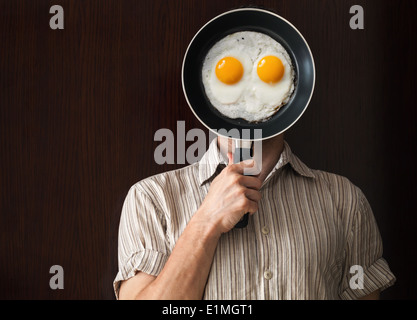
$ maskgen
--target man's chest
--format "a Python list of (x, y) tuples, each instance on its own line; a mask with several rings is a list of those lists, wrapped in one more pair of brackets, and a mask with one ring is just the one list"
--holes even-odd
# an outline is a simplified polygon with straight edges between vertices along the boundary
[(328, 295), (328, 287), (336, 286), (341, 270), (341, 265), (343, 257), (344, 237), (338, 215), (330, 199), (325, 195), (310, 190), (308, 194), (298, 191), (293, 193), (288, 190), (274, 190), (266, 188), (263, 192), (263, 198), (259, 204), (259, 211), (250, 217), (249, 224), (246, 229), (235, 229), (223, 235), (219, 242), (214, 259), (206, 290), (206, 298), (223, 299), (292, 299), (314, 297)]

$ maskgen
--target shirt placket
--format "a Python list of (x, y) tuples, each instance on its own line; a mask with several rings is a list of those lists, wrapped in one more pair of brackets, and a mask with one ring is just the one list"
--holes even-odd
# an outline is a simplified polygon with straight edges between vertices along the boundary
[(264, 182), (260, 190), (262, 194), (262, 199), (259, 203), (258, 217), (258, 227), (256, 231), (257, 233), (259, 246), (257, 249), (260, 254), (259, 260), (260, 266), (259, 265), (260, 277), (264, 285), (264, 299), (277, 299), (277, 279), (278, 275), (276, 266), (276, 262), (273, 261), (272, 257), (276, 255), (276, 251), (274, 254), (271, 250), (278, 251), (276, 240), (277, 242), (276, 236), (272, 232), (275, 228), (271, 225), (272, 221), (271, 214), (276, 214), (276, 212), (269, 212), (268, 207), (268, 195), (271, 192), (268, 188), (272, 179), (277, 179), (282, 172), (283, 166), (275, 170)]
[(259, 203), (259, 208), (257, 213), (255, 213), (257, 216), (257, 222), (255, 226), (255, 230), (257, 239), (258, 239), (257, 244), (258, 259), (259, 267), (258, 265), (259, 278), (262, 284), (264, 285), (259, 288), (264, 292), (259, 292), (260, 296), (264, 299), (270, 299), (270, 291), (271, 289), (270, 284), (273, 277), (274, 276), (271, 270), (270, 252), (271, 248), (270, 241), (270, 231), (269, 220), (265, 213), (264, 206), (262, 199)]

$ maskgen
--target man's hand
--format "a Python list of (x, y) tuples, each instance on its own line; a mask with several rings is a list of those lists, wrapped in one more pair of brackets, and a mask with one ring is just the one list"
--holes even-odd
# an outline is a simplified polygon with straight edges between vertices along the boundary
[(202, 204), (196, 214), (194, 218), (206, 219), (207, 222), (212, 224), (219, 233), (224, 233), (229, 231), (240, 221), (244, 214), (248, 213), (253, 214), (258, 210), (258, 202), (261, 198), (261, 194), (259, 190), (262, 184), (261, 180), (256, 177), (243, 175), (244, 168), (250, 168), (254, 166), (254, 160), (247, 160), (233, 165), (232, 154), (228, 152), (229, 164), (212, 182), (208, 193)]

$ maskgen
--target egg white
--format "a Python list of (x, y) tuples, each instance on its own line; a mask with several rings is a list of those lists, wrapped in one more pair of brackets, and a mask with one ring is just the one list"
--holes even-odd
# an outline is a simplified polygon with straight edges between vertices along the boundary
[[(252, 77), (252, 85), (254, 93), (257, 99), (262, 104), (264, 109), (273, 109), (281, 107), (283, 104), (287, 103), (293, 90), (293, 72), (289, 56), (284, 54), (283, 52), (269, 50), (262, 54), (255, 62), (253, 66)], [(264, 57), (271, 55), (278, 57), (282, 61), (284, 68), (284, 74), (280, 81), (272, 84), (266, 83), (259, 78), (257, 71), (258, 64)], [(257, 112), (256, 108), (254, 112)]]
[[(203, 63), (202, 72), (202, 80), (206, 95), (210, 102), (219, 112), (228, 117), (233, 119), (238, 118), (242, 118), (250, 122), (254, 122), (265, 121), (277, 112), (282, 106), (288, 102), (294, 90), (294, 80), (295, 74), (290, 57), (282, 45), (267, 35), (262, 33), (249, 31), (242, 31), (227, 36), (216, 43), (208, 52)], [(237, 83), (233, 85), (227, 85), (218, 80), (215, 74), (215, 68), (218, 61), (226, 56), (231, 56), (239, 60), (242, 64), (244, 69), (244, 73), (241, 80)], [(278, 83), (271, 85), (263, 82), (257, 75), (257, 67), (259, 60), (268, 55), (274, 55), (281, 59), (285, 69), (284, 76)]]

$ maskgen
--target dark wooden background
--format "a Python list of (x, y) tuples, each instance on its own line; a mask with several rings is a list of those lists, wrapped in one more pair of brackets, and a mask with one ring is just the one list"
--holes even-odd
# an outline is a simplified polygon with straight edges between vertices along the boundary
[[(388, 299), (416, 298), (417, 243), (416, 166), (416, 36), (417, 1), (342, 1), (336, 0), (264, 1), (210, 0), (204, 1), (66, 0), (0, 0), (0, 299), (114, 299), (112, 283), (117, 271), (117, 236), (121, 207), (128, 188), (140, 179), (181, 165), (156, 165), (152, 154), (159, 142), (154, 142), (154, 133), (161, 128), (171, 128), (175, 133), (177, 120), (185, 120), (187, 129), (203, 128), (190, 112), (183, 95), (180, 75), (182, 59), (189, 41), (205, 22), (224, 11), (247, 4), (256, 4), (273, 9), (294, 24), (307, 39), (315, 58), (317, 73), (316, 89), (308, 110), (286, 135), (294, 152), (310, 166), (346, 176), (363, 190), (372, 206), (384, 241), (384, 255), (399, 280), (382, 297)], [(351, 30), (349, 8), (360, 3), (365, 9), (365, 30)], [(65, 30), (51, 30), (49, 8), (57, 3), (65, 9)], [(49, 268), (56, 264), (64, 266), (64, 290), (51, 290)]]

